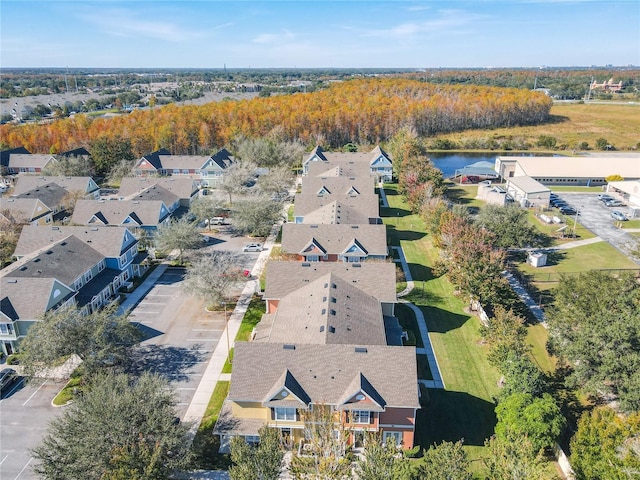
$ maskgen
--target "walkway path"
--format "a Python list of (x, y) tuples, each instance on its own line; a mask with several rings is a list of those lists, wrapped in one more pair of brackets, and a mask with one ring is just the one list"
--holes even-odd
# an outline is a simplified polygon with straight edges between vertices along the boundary
[(390, 207), (389, 206), (384, 189), (384, 184), (379, 182), (378, 186), (381, 202), (382, 200), (382, 206), (386, 208)]
[(597, 236), (595, 237), (586, 239), (569, 242), (552, 247), (547, 248), (544, 250), (560, 250), (569, 249), (582, 246), (600, 242), (605, 241), (601, 238)]
[[(201, 381), (185, 414), (183, 421), (192, 422), (191, 435), (194, 436), (206, 411), (209, 402), (218, 381), (230, 379), (230, 375), (221, 373), (229, 353), (226, 341), (219, 341), (207, 365)], [(220, 338), (229, 338), (229, 348), (232, 348), (243, 318), (254, 294), (259, 288), (259, 278), (269, 257), (281, 224), (281, 222), (273, 226), (269, 236), (265, 242), (263, 249), (256, 262), (251, 272), (251, 279), (246, 284), (227, 323), (227, 325)]]
[(165, 272), (168, 267), (168, 263), (162, 263), (155, 268), (143, 282), (131, 293), (127, 297), (120, 305), (118, 311), (118, 315), (123, 315), (135, 307), (146, 295), (153, 287), (159, 278)]
[[(422, 310), (415, 305), (405, 300), (399, 301), (411, 308), (415, 315), (419, 331), (425, 348), (417, 348), (415, 352), (426, 356), (433, 379), (434, 380), (419, 380), (419, 382), (429, 388), (445, 389), (445, 385), (443, 381), (435, 353), (431, 344), (428, 330)], [(401, 292), (396, 295), (399, 297), (406, 295), (412, 291), (414, 287), (414, 283), (402, 248), (393, 246), (393, 249), (398, 252), (399, 258), (398, 262), (401, 264), (407, 283), (407, 287)]]
[(515, 277), (509, 271), (503, 271), (502, 274), (507, 280), (512, 288), (531, 311), (539, 322), (546, 328), (547, 328), (546, 320), (544, 312)]

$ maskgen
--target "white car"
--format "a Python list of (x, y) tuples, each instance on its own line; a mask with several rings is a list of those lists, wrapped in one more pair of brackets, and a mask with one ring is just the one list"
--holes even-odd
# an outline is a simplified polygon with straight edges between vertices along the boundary
[(261, 252), (263, 248), (261, 243), (252, 243), (245, 245), (243, 248), (243, 252)]

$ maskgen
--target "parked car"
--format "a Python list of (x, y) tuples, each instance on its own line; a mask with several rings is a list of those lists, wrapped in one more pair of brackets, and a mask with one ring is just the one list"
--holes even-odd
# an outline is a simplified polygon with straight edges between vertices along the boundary
[(0, 371), (0, 393), (4, 392), (14, 384), (20, 378), (15, 370), (11, 368), (5, 368)]
[(597, 198), (601, 201), (604, 202), (615, 199), (613, 197), (607, 194), (598, 194)]
[(623, 204), (621, 201), (614, 199), (610, 199), (612, 200), (605, 201), (605, 206), (610, 207), (614, 207), (623, 206)]
[(559, 210), (562, 214), (567, 215), (576, 215), (577, 213), (577, 211), (572, 207), (567, 205), (559, 208)]
[(243, 252), (261, 252), (263, 248), (262, 249), (262, 244), (258, 243), (252, 243), (245, 245), (243, 248)]
[(611, 212), (611, 216), (616, 220), (621, 221), (627, 221), (628, 219), (624, 213), (620, 211), (616, 210), (614, 210)]

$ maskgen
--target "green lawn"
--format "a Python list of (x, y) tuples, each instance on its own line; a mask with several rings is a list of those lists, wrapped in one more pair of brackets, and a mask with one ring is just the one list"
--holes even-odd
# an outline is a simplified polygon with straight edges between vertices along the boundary
[(640, 227), (640, 219), (635, 219), (637, 220), (630, 220), (623, 223), (622, 225), (624, 229), (639, 229)]
[(194, 456), (193, 462), (194, 468), (203, 469), (228, 469), (230, 463), (230, 459), (228, 455), (217, 453), (220, 446), (218, 436), (213, 435), (213, 430), (223, 403), (228, 394), (230, 382), (224, 381), (220, 381), (216, 385), (202, 420), (194, 438), (191, 449)]
[(425, 228), (420, 218), (407, 210), (393, 185), (385, 189), (391, 207), (383, 210), (382, 214), (391, 214), (384, 220), (388, 227), (391, 244), (402, 246), (417, 288), (407, 298), (422, 309), (446, 387), (445, 391), (429, 389), (423, 399), (423, 407), (418, 413), (416, 431), (416, 442), (427, 448), (434, 443), (465, 438), (465, 447), (472, 458), (479, 458), (484, 450), (484, 439), (491, 435), (495, 424), (494, 405), (492, 399), (497, 393), (498, 372), (487, 361), (485, 348), (481, 344), (478, 320), (464, 312), (464, 304), (453, 293), (453, 286), (444, 278), (434, 277), (430, 267), (439, 254), (424, 232)]

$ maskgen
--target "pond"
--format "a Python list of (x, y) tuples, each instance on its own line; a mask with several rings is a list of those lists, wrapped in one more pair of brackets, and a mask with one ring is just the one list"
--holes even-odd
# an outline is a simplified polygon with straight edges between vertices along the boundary
[(479, 153), (466, 152), (462, 153), (429, 153), (428, 155), (435, 166), (441, 170), (445, 178), (453, 177), (455, 171), (471, 164), (484, 161), (494, 164), (497, 156), (532, 156), (532, 154), (527, 154), (508, 152), (485, 152)]

